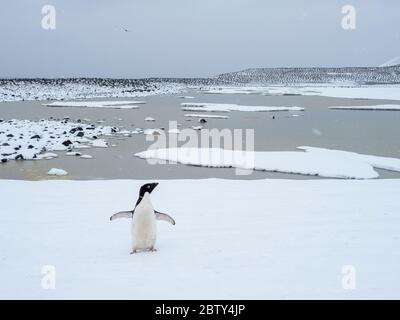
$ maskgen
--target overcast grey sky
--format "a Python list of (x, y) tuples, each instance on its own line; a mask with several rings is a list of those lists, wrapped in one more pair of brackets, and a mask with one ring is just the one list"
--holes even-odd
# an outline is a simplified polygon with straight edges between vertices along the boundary
[[(202, 77), (254, 67), (305, 66), (376, 66), (400, 54), (400, 0), (394, 0), (214, 0), (1, 0), (0, 20), (1, 40), (0, 51), (0, 77), (116, 77), (120, 78), (161, 77)], [(356, 30), (344, 30), (341, 26), (342, 16), (341, 7), (350, 3), (356, 7)], [(56, 30), (42, 30), (42, 6), (52, 4), (56, 9)], [(131, 32), (123, 32), (125, 27)]]

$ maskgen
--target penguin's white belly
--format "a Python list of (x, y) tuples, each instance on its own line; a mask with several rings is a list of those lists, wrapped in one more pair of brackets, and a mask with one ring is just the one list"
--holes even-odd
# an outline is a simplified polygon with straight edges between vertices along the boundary
[(138, 250), (153, 249), (156, 241), (156, 221), (153, 207), (148, 205), (138, 206), (135, 210), (132, 223), (132, 232), (133, 250)]

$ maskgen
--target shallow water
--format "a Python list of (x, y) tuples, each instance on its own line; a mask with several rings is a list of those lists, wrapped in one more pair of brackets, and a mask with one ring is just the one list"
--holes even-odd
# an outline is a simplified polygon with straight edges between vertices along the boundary
[[(7, 120), (12, 118), (37, 120), (50, 117), (60, 118), (70, 116), (70, 120), (88, 118), (94, 121), (105, 120), (104, 125), (115, 125), (130, 130), (137, 128), (168, 128), (168, 120), (176, 120), (184, 128), (200, 124), (193, 117), (190, 122), (183, 115), (190, 112), (180, 111), (180, 102), (200, 102), (233, 103), (245, 105), (284, 106), (294, 105), (306, 108), (305, 112), (243, 112), (215, 113), (229, 116), (229, 119), (208, 119), (205, 128), (235, 128), (240, 129), (253, 128), (255, 133), (255, 151), (290, 151), (301, 145), (338, 149), (374, 155), (400, 158), (400, 111), (374, 111), (330, 110), (328, 106), (368, 105), (392, 103), (399, 105), (400, 101), (332, 98), (316, 96), (265, 96), (253, 94), (207, 94), (188, 91), (185, 95), (195, 96), (195, 99), (182, 99), (176, 96), (153, 96), (139, 99), (148, 102), (137, 109), (106, 109), (92, 108), (44, 107), (41, 101), (31, 101), (0, 103), (0, 118)], [(64, 156), (65, 152), (57, 152), (59, 157), (51, 160), (29, 161), (11, 161), (5, 164), (0, 164), (0, 179), (23, 179), (32, 180), (57, 178), (47, 176), (47, 171), (53, 167), (62, 168), (70, 173), (62, 179), (176, 179), (208, 178), (212, 177), (234, 179), (286, 178), (291, 179), (316, 179), (316, 177), (297, 175), (254, 171), (251, 175), (237, 176), (234, 169), (224, 168), (208, 168), (188, 166), (178, 164), (150, 165), (144, 160), (134, 157), (134, 153), (146, 150), (153, 143), (146, 140), (146, 135), (133, 135), (132, 137), (107, 139), (112, 144), (117, 144), (117, 147), (84, 149), (81, 153), (93, 155), (93, 159), (82, 159), (78, 157)], [(378, 170), (381, 178), (400, 178), (400, 173)], [(156, 122), (145, 122), (144, 118), (149, 116), (155, 118)], [(303, 115), (298, 117), (292, 117), (293, 113)], [(97, 99), (101, 100), (118, 100), (116, 99)]]

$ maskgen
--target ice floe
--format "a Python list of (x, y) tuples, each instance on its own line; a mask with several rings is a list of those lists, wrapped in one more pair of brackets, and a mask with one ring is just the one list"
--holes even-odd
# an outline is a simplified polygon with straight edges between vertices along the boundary
[(231, 167), (235, 168), (308, 175), (314, 175), (323, 177), (338, 178), (363, 179), (377, 178), (379, 175), (374, 168), (396, 171), (400, 171), (400, 159), (367, 155), (345, 151), (303, 146), (297, 148), (305, 152), (295, 151), (263, 152), (241, 151), (235, 151), (216, 148), (184, 148), (154, 149), (134, 154), (136, 156), (145, 159), (156, 159), (170, 161), (190, 165), (220, 168)]
[(391, 111), (400, 111), (400, 105), (384, 104), (385, 105), (381, 105), (361, 106), (335, 106), (329, 107), (330, 109), (347, 110), (362, 110)]
[(181, 109), (185, 111), (210, 112), (224, 112), (237, 111), (260, 112), (285, 111), (304, 111), (304, 108), (299, 107), (295, 106), (249, 106), (233, 104), (209, 103), (181, 103), (182, 108)]
[(91, 159), (94, 157), (90, 155), (88, 155), (84, 154), (86, 155), (81, 155), (80, 158), (85, 159)]
[(148, 122), (153, 122), (156, 120), (152, 117), (146, 117), (144, 120)]
[(178, 98), (185, 99), (195, 99), (195, 97), (191, 96), (178, 96)]
[(201, 118), (205, 118), (222, 119), (228, 119), (229, 117), (230, 116), (218, 115), (201, 114), (187, 114), (183, 115), (186, 117)]
[(365, 99), (377, 99), (396, 100), (400, 100), (400, 86), (389, 85), (385, 86), (377, 86), (362, 86), (358, 87), (350, 86), (331, 86), (309, 87), (303, 87), (298, 89), (298, 93), (304, 95), (312, 95), (332, 97), (342, 98)]
[(71, 152), (68, 152), (64, 155), (71, 156), (79, 156), (83, 155), (79, 152), (69, 151)]
[(143, 101), (90, 101), (85, 100), (81, 101), (58, 101), (50, 103), (43, 104), (44, 106), (53, 107), (76, 107), (99, 108), (105, 108), (126, 109), (135, 109), (140, 108), (136, 105), (140, 104), (144, 104), (147, 102)]
[(173, 128), (167, 131), (169, 132), (167, 133), (172, 134), (179, 134), (180, 132), (180, 130), (176, 128)]
[(59, 157), (58, 156), (58, 154), (49, 152), (45, 152), (47, 153), (41, 154), (42, 159), (49, 160), (55, 158)]
[(233, 87), (213, 87), (204, 91), (205, 93), (220, 94), (248, 94), (271, 95), (295, 95), (322, 96), (342, 98), (365, 99), (379, 99), (400, 100), (400, 85), (338, 85), (326, 83), (327, 84), (311, 85), (276, 86), (254, 87), (249, 86)]
[(102, 148), (106, 148), (108, 147), (108, 143), (103, 139), (96, 139), (91, 142), (91, 145), (94, 147)]
[(49, 175), (58, 176), (63, 176), (68, 175), (68, 172), (62, 169), (54, 168), (53, 168), (49, 170), (47, 174)]
[(244, 86), (240, 87), (236, 86), (237, 87), (231, 87), (227, 86), (225, 87), (212, 87), (203, 91), (203, 93), (212, 94), (268, 94), (273, 93), (279, 95), (283, 94), (281, 90), (279, 92), (275, 90), (271, 91), (269, 87), (260, 87)]
[[(163, 133), (164, 132), (160, 129), (154, 128), (150, 128), (152, 129), (147, 129), (143, 131), (143, 133), (143, 134), (148, 135), (159, 135)], [(138, 133), (142, 133), (142, 132), (138, 132)]]

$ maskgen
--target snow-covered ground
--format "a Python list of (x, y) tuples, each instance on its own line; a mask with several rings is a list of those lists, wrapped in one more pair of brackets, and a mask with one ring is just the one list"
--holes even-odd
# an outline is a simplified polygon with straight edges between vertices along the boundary
[(262, 152), (235, 150), (231, 150), (216, 148), (185, 148), (153, 149), (134, 154), (136, 156), (145, 159), (159, 160), (185, 164), (189, 165), (219, 168), (234, 168), (299, 174), (308, 175), (317, 175), (322, 177), (360, 179), (379, 178), (379, 174), (373, 169), (376, 168), (400, 172), (400, 159), (360, 154), (353, 152), (312, 147), (301, 146), (297, 148), (306, 152), (286, 151)]
[(180, 83), (166, 82), (161, 80), (157, 81), (149, 81), (137, 79), (130, 80), (128, 79), (96, 79), (49, 79), (5, 80), (0, 79), (0, 102), (9, 101), (34, 100), (48, 100), (92, 98), (136, 97), (145, 97), (150, 95), (169, 94), (175, 94), (185, 90), (186, 86)]
[(183, 111), (210, 112), (224, 112), (237, 111), (258, 112), (262, 112), (283, 111), (304, 111), (304, 108), (295, 106), (280, 107), (272, 106), (247, 106), (234, 104), (208, 103), (181, 103), (181, 108)]
[[(204, 180), (163, 180), (151, 196), (156, 209), (170, 214), (176, 221), (175, 227), (163, 222), (158, 222), (157, 252), (130, 255), (130, 220), (109, 221), (109, 217), (117, 211), (133, 208), (139, 187), (147, 181), (122, 180), (100, 181), (47, 181), (35, 182), (0, 180), (1, 207), (0, 216), (0, 298), (26, 298), (49, 299), (55, 298), (198, 299), (334, 298), (339, 299), (366, 298), (400, 298), (400, 203), (398, 199), (400, 180), (264, 180), (242, 181), (208, 179)], [(55, 289), (44, 289), (41, 284), (52, 275), (55, 274)]]

